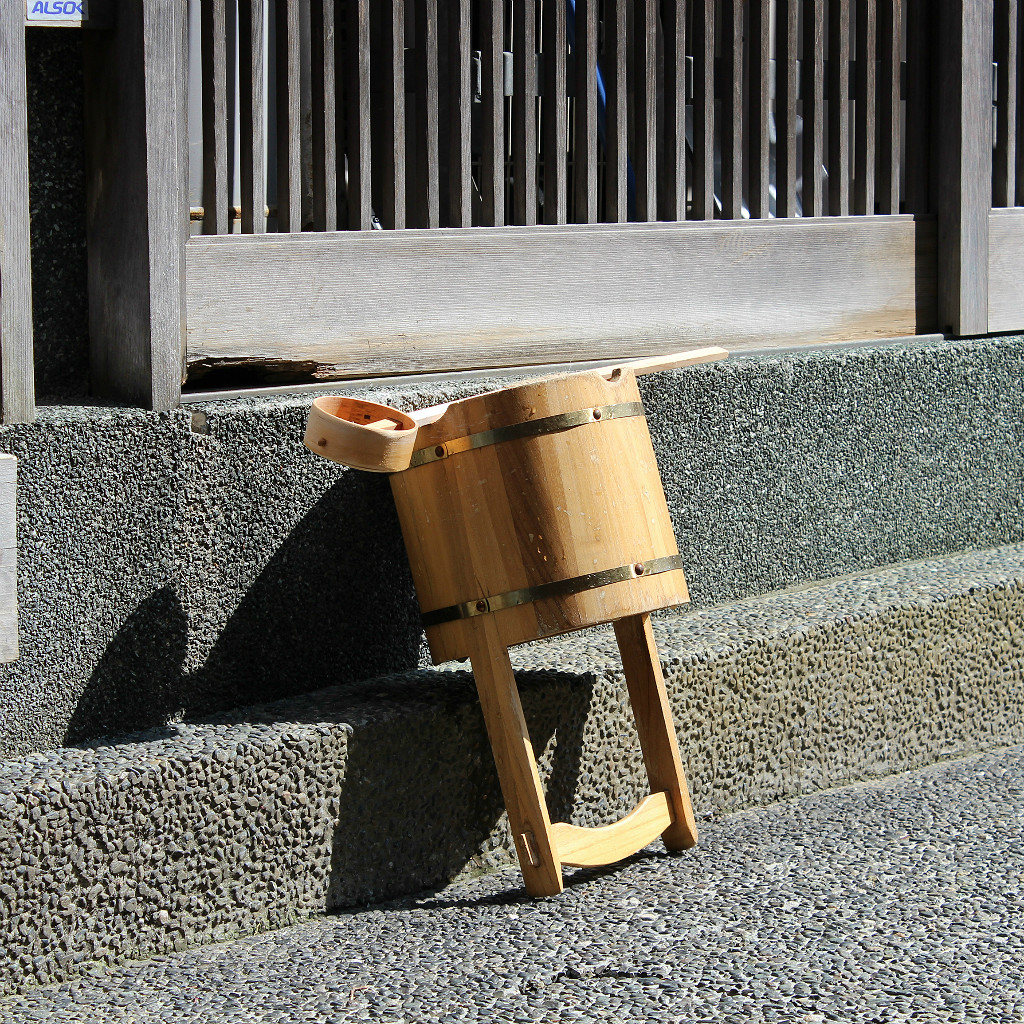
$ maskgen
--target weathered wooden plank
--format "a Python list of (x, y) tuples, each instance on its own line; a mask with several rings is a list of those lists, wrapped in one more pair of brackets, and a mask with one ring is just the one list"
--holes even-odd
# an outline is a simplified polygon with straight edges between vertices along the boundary
[(722, 217), (728, 219), (739, 219), (742, 215), (743, 189), (743, 62), (744, 0), (728, 0), (723, 9), (724, 21), (721, 34), (721, 47), (723, 71), (721, 160), (722, 170)]
[(979, 0), (936, 0), (940, 17), (937, 65), (939, 70), (937, 128), (932, 141), (932, 157), (938, 168), (936, 199), (938, 223), (938, 321), (942, 332), (964, 336), (988, 332), (988, 294), (989, 214), (991, 207), (993, 5)]
[(671, 350), (712, 339), (726, 347), (893, 336), (931, 330), (934, 307), (935, 221), (905, 217), (696, 222), (589, 226), (326, 234), (298, 236), (197, 236), (188, 242), (189, 358), (192, 363), (253, 358), (320, 365), (324, 373), (354, 376), (535, 363)]
[(203, 189), (204, 211), (202, 229), (205, 234), (222, 234), (231, 231), (227, 155), (226, 58), (226, 19), (225, 0), (209, 0), (200, 6), (202, 87)]
[(96, 393), (161, 411), (178, 406), (184, 359), (184, 247), (188, 229), (186, 39), (186, 19), (183, 5), (146, 0), (120, 6), (114, 30), (83, 35), (84, 68), (89, 306), (92, 386)]
[(901, 131), (900, 63), (902, 54), (902, 0), (882, 0), (878, 19), (879, 45), (878, 120), (878, 197), (879, 213), (900, 213)]
[(17, 476), (17, 460), (13, 455), (3, 454), (0, 458), (0, 663), (10, 663), (18, 658), (17, 551), (16, 502)]
[(711, 220), (714, 216), (714, 160), (715, 106), (714, 102), (715, 0), (695, 0), (693, 7), (693, 76), (694, 92), (692, 105), (693, 117), (693, 170), (691, 215), (696, 220)]
[(661, 219), (669, 221), (685, 220), (687, 188), (685, 127), (686, 83), (686, 0), (670, 0), (664, 11), (664, 67), (663, 136), (659, 149), (661, 197), (660, 201)]
[(802, 212), (803, 216), (820, 217), (824, 212), (823, 191), (824, 137), (824, 88), (825, 0), (809, 0), (804, 9), (803, 59), (802, 64), (803, 127), (802, 178)]
[(300, 33), (299, 0), (277, 0), (275, 8), (276, 55), (277, 169), (277, 224), (279, 232), (301, 231), (301, 121), (300, 98)]
[(596, 70), (599, 15), (599, 0), (575, 0), (575, 44), (574, 183), (574, 200), (575, 220), (579, 223), (592, 223), (597, 221), (598, 178), (597, 173), (597, 125), (598, 103)]
[(604, 64), (607, 101), (607, 115), (605, 137), (606, 173), (604, 220), (614, 223), (623, 223), (628, 221), (628, 160), (627, 14), (628, 0), (610, 0), (605, 21), (606, 53)]
[(32, 421), (35, 416), (28, 167), (27, 99), (25, 51), (24, 6), (7, 2), (0, 6), (0, 129), (0, 412), (4, 423)]
[(777, 136), (776, 155), (776, 215), (781, 218), (797, 216), (796, 200), (797, 159), (796, 140), (797, 92), (798, 85), (797, 53), (799, 0), (776, 0), (776, 132)]
[(355, 230), (368, 230), (372, 227), (373, 215), (371, 190), (370, 72), (370, 27), (369, 0), (346, 0), (346, 50), (344, 62), (345, 94), (345, 146), (347, 158), (348, 179), (347, 202), (349, 228)]
[(856, 54), (854, 96), (854, 178), (853, 213), (862, 215), (875, 213), (876, 155), (876, 136), (877, 122), (876, 97), (877, 21), (876, 0), (860, 0), (856, 5)]
[(238, 0), (240, 181), (241, 191), (241, 229), (243, 233), (263, 233), (266, 229), (266, 101), (264, 92), (266, 68), (264, 37), (265, 21), (265, 0)]
[(828, 140), (829, 211), (832, 216), (847, 216), (850, 211), (849, 101), (850, 45), (850, 0), (831, 0), (829, 15), (829, 120)]
[(514, 184), (513, 203), (515, 224), (532, 225), (537, 223), (538, 198), (537, 193), (537, 110), (536, 91), (537, 69), (537, 41), (536, 36), (537, 0), (525, 0), (520, 4), (513, 6), (513, 72), (512, 149)]
[(505, 224), (505, 182), (504, 39), (504, 0), (482, 0), (480, 11), (481, 29), (482, 102), (480, 111), (482, 144), (481, 161), (481, 192), (482, 224), (499, 226)]
[(989, 218), (988, 260), (988, 295), (989, 309), (988, 328), (991, 333), (1018, 332), (1024, 329), (1024, 289), (1020, 286), (1024, 278), (1024, 209), (1020, 208), (992, 209)]
[(566, 4), (559, 2), (545, 2), (543, 6), (543, 53), (544, 87), (542, 105), (543, 155), (544, 167), (544, 222), (548, 224), (565, 224), (568, 217), (567, 143), (568, 139), (567, 78), (567, 39)]
[(767, 218), (769, 214), (770, 159), (769, 128), (771, 85), (770, 41), (771, 37), (771, 0), (752, 0), (749, 6), (748, 51), (748, 109), (747, 154), (749, 172), (749, 189), (748, 204), (751, 218)]
[(996, 147), (994, 156), (993, 203), (994, 207), (1012, 207), (1016, 203), (1018, 64), (1018, 0), (995, 0), (995, 58), (997, 69)]
[(439, 138), (438, 8), (436, 0), (416, 0), (417, 61), (416, 66), (416, 101), (417, 119), (416, 130), (417, 178), (414, 184), (412, 209), (415, 215), (412, 225), (427, 228), (438, 227), (440, 223)]
[(636, 121), (634, 135), (635, 216), (637, 221), (653, 221), (657, 219), (657, 107), (656, 84), (657, 60), (657, 10), (655, 0), (637, 0), (634, 15), (635, 102), (634, 113)]
[(310, 31), (312, 119), (312, 186), (313, 190), (312, 203), (313, 229), (321, 231), (337, 230), (338, 186), (339, 181), (336, 142), (336, 125), (335, 0), (312, 0), (310, 8)]
[(471, 17), (470, 0), (449, 0), (449, 17), (448, 69), (449, 77), (449, 221), (452, 226), (467, 227), (472, 225), (471, 119)]
[(381, 5), (382, 54), (389, 68), (380, 77), (384, 95), (381, 102), (381, 132), (386, 142), (381, 148), (383, 173), (381, 207), (381, 221), (385, 229), (402, 229), (406, 227), (406, 78), (405, 55), (405, 0), (385, 0)]

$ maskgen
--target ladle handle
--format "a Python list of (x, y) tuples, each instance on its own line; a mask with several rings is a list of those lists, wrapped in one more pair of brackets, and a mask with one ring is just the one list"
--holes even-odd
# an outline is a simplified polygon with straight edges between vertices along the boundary
[(707, 347), (634, 360), (618, 365), (622, 368), (629, 368), (638, 376), (649, 373), (726, 359), (729, 354), (727, 350), (717, 347)]

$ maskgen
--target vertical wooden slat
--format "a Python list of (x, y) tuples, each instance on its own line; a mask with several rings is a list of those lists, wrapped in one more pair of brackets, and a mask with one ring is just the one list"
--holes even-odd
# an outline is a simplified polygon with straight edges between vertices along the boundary
[(747, 152), (749, 172), (749, 193), (748, 204), (751, 217), (760, 219), (769, 217), (770, 154), (769, 137), (770, 93), (771, 89), (770, 45), (771, 33), (771, 0), (751, 0), (749, 11), (749, 70)]
[(900, 212), (901, 137), (900, 122), (900, 65), (902, 53), (902, 0), (880, 0), (881, 4), (878, 20), (879, 43), (878, 122), (878, 201), (880, 214), (896, 214)]
[(204, 208), (202, 228), (204, 234), (225, 234), (231, 231), (229, 200), (227, 155), (226, 58), (226, 21), (225, 0), (208, 0), (200, 7), (201, 41), (203, 165), (203, 202)]
[(537, 0), (524, 0), (513, 7), (513, 127), (512, 146), (514, 185), (514, 219), (516, 224), (531, 225), (537, 224), (537, 130), (536, 107), (537, 43), (536, 36)]
[(414, 189), (415, 227), (434, 228), (440, 226), (439, 151), (438, 127), (439, 105), (438, 43), (438, 19), (437, 0), (416, 0), (417, 62), (416, 74), (417, 78), (416, 99), (417, 107), (416, 162), (418, 171)]
[(743, 60), (744, 0), (727, 0), (723, 7), (724, 17), (721, 34), (722, 76), (722, 128), (721, 151), (722, 181), (722, 216), (726, 219), (739, 219), (742, 215), (743, 185)]
[(284, 232), (301, 231), (301, 140), (299, 6), (298, 0), (276, 0), (275, 9), (276, 49), (277, 171), (277, 208), (278, 230)]
[(4, 423), (31, 422), (35, 416), (28, 161), (27, 96), (25, 50), (24, 4), (5, 3), (0, 6), (0, 120), (0, 411)]
[(861, 216), (875, 213), (876, 155), (876, 69), (877, 49), (876, 0), (858, 0), (856, 11), (855, 113), (854, 122), (854, 193), (853, 212)]
[(938, 323), (944, 332), (959, 335), (974, 335), (988, 332), (988, 239), (991, 204), (993, 5), (979, 0), (935, 0), (940, 15), (937, 61), (939, 72), (937, 103), (939, 123), (933, 137), (932, 157), (938, 164), (936, 203), (938, 234)]
[(597, 83), (596, 79), (599, 0), (575, 0), (575, 46), (574, 193), (575, 220), (580, 223), (592, 223), (597, 221)]
[(370, 45), (369, 0), (347, 0), (345, 71), (345, 142), (348, 176), (347, 202), (349, 227), (354, 230), (367, 230), (372, 227), (370, 101)]
[(693, 11), (693, 139), (692, 217), (698, 220), (711, 220), (714, 216), (714, 68), (715, 0), (695, 0)]
[(804, 216), (820, 217), (824, 213), (823, 196), (824, 130), (824, 30), (825, 0), (807, 0), (804, 11), (802, 97), (803, 95), (802, 212)]
[(635, 9), (634, 38), (635, 80), (636, 97), (634, 109), (636, 121), (634, 134), (635, 142), (634, 170), (635, 180), (635, 218), (639, 221), (653, 221), (657, 219), (657, 109), (656, 86), (657, 62), (657, 10), (655, 0), (637, 0)]
[(313, 184), (313, 229), (319, 231), (332, 231), (337, 229), (337, 186), (338, 180), (336, 138), (335, 0), (312, 0), (310, 11), (311, 40), (310, 44), (311, 62)]
[(627, 0), (610, 0), (607, 10), (605, 23), (606, 43), (606, 58), (604, 63), (607, 104), (607, 116), (605, 136), (606, 170), (605, 199), (605, 220), (614, 224), (628, 221), (628, 133), (627, 48)]
[(996, 129), (996, 144), (993, 183), (993, 205), (997, 207), (1015, 206), (1016, 195), (1017, 103), (1018, 45), (1018, 0), (995, 0), (995, 59), (997, 66), (997, 91), (998, 99)]
[(241, 224), (242, 233), (263, 233), (266, 229), (266, 104), (264, 91), (266, 66), (264, 33), (265, 25), (265, 0), (238, 0), (239, 63), (239, 124), (240, 146)]
[(185, 250), (188, 231), (187, 60), (185, 5), (154, 0), (119, 5), (113, 30), (83, 33), (86, 163), (86, 219), (92, 386), (95, 394), (163, 411), (179, 405), (185, 358)]
[(405, 0), (384, 0), (381, 4), (381, 43), (387, 69), (380, 77), (384, 93), (381, 104), (381, 131), (385, 141), (381, 148), (383, 177), (380, 215), (383, 227), (387, 229), (402, 229), (406, 227), (406, 97), (405, 36)]
[(467, 227), (472, 225), (471, 121), (471, 19), (470, 0), (451, 0), (449, 16), (449, 42), (448, 55), (449, 77), (449, 221), (452, 226)]
[(659, 178), (661, 189), (661, 217), (669, 221), (685, 220), (687, 183), (686, 168), (685, 116), (686, 96), (686, 0), (669, 0), (664, 12), (664, 133), (659, 152), (661, 167)]
[(546, 0), (543, 7), (544, 94), (542, 104), (544, 167), (544, 222), (550, 224), (565, 224), (568, 218), (567, 143), (568, 138), (566, 6), (564, 2)]
[(797, 83), (798, 0), (777, 0), (776, 13), (776, 137), (776, 214), (779, 218), (796, 216), (796, 174), (797, 168), (796, 133)]
[(481, 0), (481, 37), (482, 92), (481, 117), (481, 180), (482, 220), (484, 225), (503, 226), (505, 218), (504, 121), (504, 0)]
[(831, 0), (829, 24), (829, 138), (828, 145), (829, 211), (832, 216), (847, 216), (850, 211), (849, 101), (850, 47), (850, 0)]

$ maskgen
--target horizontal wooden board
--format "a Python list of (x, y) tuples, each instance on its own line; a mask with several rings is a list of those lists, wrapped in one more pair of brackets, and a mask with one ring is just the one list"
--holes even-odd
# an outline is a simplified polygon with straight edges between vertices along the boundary
[(711, 343), (734, 349), (925, 333), (934, 328), (936, 232), (933, 219), (892, 216), (734, 222), (453, 229), (426, 231), (309, 233), (273, 236), (192, 237), (186, 247), (188, 362), (195, 369), (254, 360), (304, 368), (320, 378), (382, 375), (646, 354)]
[(1024, 209), (1018, 208), (992, 209), (989, 219), (989, 278), (988, 285), (989, 292), (988, 332), (995, 333), (1024, 329), (1024, 289), (1020, 286), (1024, 278)]

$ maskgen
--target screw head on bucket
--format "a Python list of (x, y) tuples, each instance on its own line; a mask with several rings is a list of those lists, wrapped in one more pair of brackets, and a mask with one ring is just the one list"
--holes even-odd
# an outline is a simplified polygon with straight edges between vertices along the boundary
[(602, 410), (599, 408), (595, 408), (592, 413), (593, 419), (596, 421), (602, 419)]
[(637, 576), (641, 576), (645, 571), (645, 567), (643, 562), (636, 562), (633, 567), (634, 572)]

